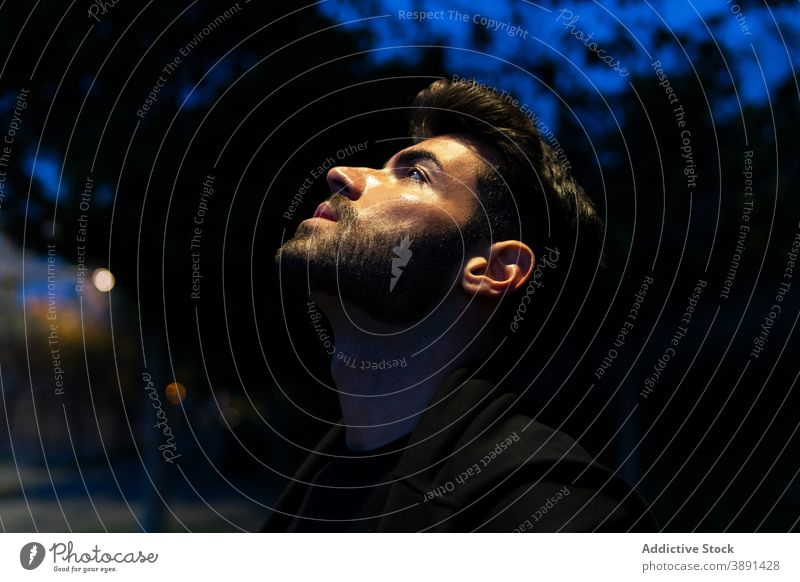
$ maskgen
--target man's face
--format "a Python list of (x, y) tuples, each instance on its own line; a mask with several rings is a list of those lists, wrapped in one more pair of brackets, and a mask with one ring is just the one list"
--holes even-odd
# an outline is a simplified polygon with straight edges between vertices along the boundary
[(356, 305), (378, 320), (395, 324), (414, 322), (430, 312), (456, 282), (465, 251), (473, 241), (464, 240), (461, 230), (477, 205), (476, 176), (485, 163), (475, 145), (460, 136), (447, 135), (426, 140), (398, 152), (380, 169), (345, 167), (332, 168), (326, 177), (332, 196), (318, 207), (313, 216), (300, 224), (294, 237), (280, 248), (276, 256), (283, 273), (283, 280), (305, 282), (305, 290), (339, 297), (343, 303)]

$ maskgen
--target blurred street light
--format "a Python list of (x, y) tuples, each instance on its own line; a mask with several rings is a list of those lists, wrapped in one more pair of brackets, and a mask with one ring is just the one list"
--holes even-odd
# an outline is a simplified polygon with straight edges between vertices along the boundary
[(108, 292), (115, 286), (115, 277), (108, 269), (102, 268), (98, 268), (93, 272), (92, 279), (93, 284), (100, 292)]

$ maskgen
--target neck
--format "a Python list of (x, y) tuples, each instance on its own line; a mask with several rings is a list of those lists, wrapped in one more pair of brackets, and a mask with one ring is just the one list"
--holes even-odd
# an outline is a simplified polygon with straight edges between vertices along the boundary
[(353, 450), (368, 450), (378, 448), (410, 433), (417, 425), (423, 412), (444, 380), (456, 370), (466, 365), (475, 351), (473, 346), (467, 346), (468, 339), (479, 336), (477, 321), (465, 316), (462, 306), (440, 306), (435, 317), (429, 317), (415, 326), (390, 326), (380, 323), (356, 308), (345, 306), (345, 312), (338, 298), (317, 295), (315, 299), (328, 318), (335, 334), (335, 350), (331, 362), (331, 372), (338, 391), (346, 430), (347, 446)]

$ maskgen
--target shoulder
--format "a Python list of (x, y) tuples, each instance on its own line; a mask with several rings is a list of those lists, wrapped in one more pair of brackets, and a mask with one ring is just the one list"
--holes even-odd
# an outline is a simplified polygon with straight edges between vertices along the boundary
[(643, 499), (622, 479), (612, 471), (598, 462), (570, 436), (563, 432), (522, 415), (512, 415), (487, 430), (465, 454), (463, 461), (471, 460), (483, 477), (475, 481), (461, 512), (462, 529), (485, 531), (561, 531), (578, 532), (601, 531), (656, 531), (657, 526)]

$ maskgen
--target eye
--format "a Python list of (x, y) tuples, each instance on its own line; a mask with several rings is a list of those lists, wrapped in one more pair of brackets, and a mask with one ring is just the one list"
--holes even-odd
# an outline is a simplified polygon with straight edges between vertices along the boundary
[(417, 181), (423, 183), (428, 181), (424, 173), (418, 168), (413, 166), (405, 169), (404, 172), (404, 177), (414, 181)]

